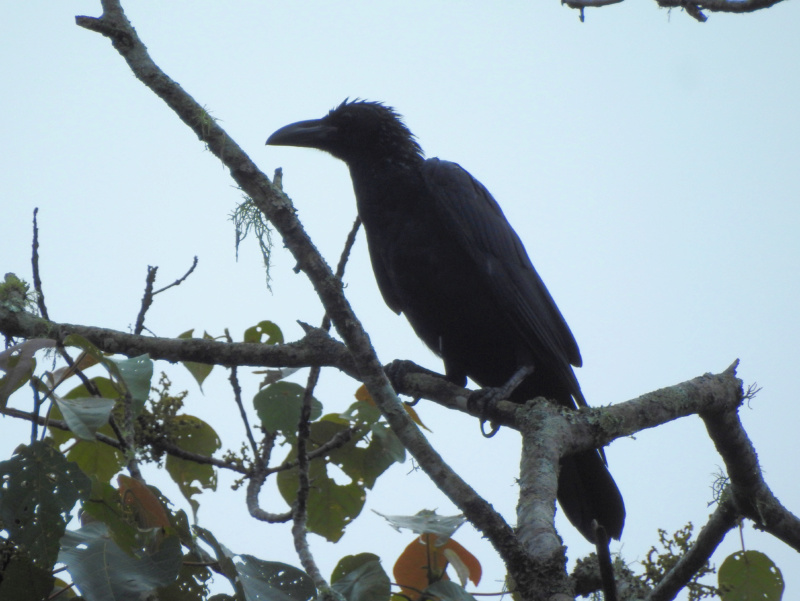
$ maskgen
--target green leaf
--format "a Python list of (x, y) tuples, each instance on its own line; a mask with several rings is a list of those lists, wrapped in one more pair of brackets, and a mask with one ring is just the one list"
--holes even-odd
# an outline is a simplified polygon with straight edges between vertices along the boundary
[(380, 561), (380, 558), (374, 554), (366, 552), (355, 555), (349, 555), (344, 557), (338, 562), (331, 575), (330, 583), (334, 583), (365, 564), (372, 561)]
[[(331, 460), (342, 468), (348, 475), (357, 480), (362, 480), (367, 488), (371, 489), (380, 475), (394, 463), (405, 461), (405, 448), (385, 422), (380, 421), (381, 415), (377, 408), (363, 401), (358, 401), (350, 406), (346, 412), (338, 416), (353, 423), (368, 426), (355, 434), (349, 443), (331, 453)], [(356, 446), (366, 435), (370, 434), (369, 444), (365, 447), (362, 445)], [(334, 416), (326, 416), (319, 421), (334, 421)]]
[(278, 325), (271, 321), (266, 320), (260, 322), (256, 325), (245, 330), (243, 340), (246, 343), (260, 343), (272, 345), (277, 344), (281, 344), (285, 341), (283, 335)]
[[(189, 361), (181, 362), (194, 378), (197, 382), (202, 391), (202, 384), (211, 372), (214, 366), (210, 364)], [(192, 339), (194, 330), (191, 329), (181, 334), (176, 338), (183, 339)], [(203, 339), (209, 339), (213, 340), (214, 338), (207, 333), (204, 333)]]
[[(90, 380), (98, 390), (102, 397), (112, 399), (120, 399), (122, 395), (109, 378), (102, 376), (97, 376)], [(67, 399), (73, 399), (93, 396), (87, 389), (84, 384), (80, 384), (61, 397)]]
[[(110, 358), (87, 339), (77, 334), (69, 334), (64, 341), (65, 346), (73, 346), (81, 349), (87, 354), (105, 367), (111, 378), (114, 392), (103, 393), (104, 398), (116, 399), (128, 392), (133, 400), (134, 416), (140, 414), (149, 395), (149, 386), (153, 370), (152, 362), (146, 354), (135, 358), (115, 360)], [(79, 396), (91, 396), (88, 392)]]
[(194, 530), (199, 538), (211, 546), (215, 553), (218, 567), (222, 573), (231, 583), (237, 594), (240, 601), (246, 598), (242, 588), (242, 584), (238, 576), (237, 568), (233, 561), (233, 555), (225, 546), (218, 542), (216, 538), (211, 531), (194, 525)]
[(202, 385), (205, 380), (210, 374), (213, 369), (213, 365), (189, 361), (181, 362), (197, 382), (202, 391)]
[[(258, 392), (252, 400), (263, 427), (271, 433), (280, 432), (289, 437), (294, 438), (300, 418), (304, 393), (304, 388), (298, 384), (284, 381), (280, 381), (270, 385)], [(316, 399), (312, 397), (311, 420), (317, 419), (322, 414), (322, 404)]]
[[(170, 430), (173, 435), (173, 442), (184, 450), (210, 457), (221, 447), (221, 441), (213, 428), (202, 420), (194, 416), (180, 415), (170, 419)], [(183, 495), (190, 503), (195, 513), (200, 505), (191, 497), (202, 492), (194, 483), (205, 489), (216, 490), (217, 478), (215, 468), (208, 464), (201, 464), (176, 457), (168, 454), (166, 461), (166, 468), (171, 477), (178, 485)]]
[(768, 556), (758, 551), (740, 551), (729, 556), (723, 561), (718, 573), (718, 581), (723, 601), (781, 601), (784, 589), (784, 582), (781, 572)]
[(265, 600), (270, 601), (309, 601), (316, 598), (316, 589), (310, 577), (304, 572), (292, 566), (282, 563), (265, 561), (249, 555), (241, 554), (241, 561), (235, 563), (247, 601)]
[(32, 339), (13, 346), (0, 353), (0, 370), (6, 372), (5, 376), (0, 379), (0, 408), (5, 408), (10, 395), (29, 381), (36, 367), (35, 352), (44, 348), (52, 348), (55, 344), (55, 340), (47, 339)]
[[(90, 380), (95, 386), (104, 399), (118, 399), (122, 396), (111, 380), (105, 377), (95, 377)], [(63, 430), (52, 428), (48, 431), (48, 436), (54, 441), (55, 445), (59, 447), (74, 440), (78, 436), (70, 430)], [(62, 400), (67, 399), (78, 399), (92, 396), (84, 384), (80, 384), (61, 397)], [(58, 405), (54, 404), (50, 414), (50, 418), (56, 420), (65, 420)], [(102, 426), (99, 431), (108, 435), (115, 436), (109, 426)]]
[[(208, 587), (212, 579), (212, 573), (209, 568), (199, 564), (204, 563), (204, 558), (190, 552), (184, 556), (182, 565), (176, 581), (166, 587), (159, 588), (156, 598), (160, 601), (197, 601), (208, 599), (209, 593)], [(228, 597), (231, 601), (235, 601), (232, 597)]]
[[(367, 553), (343, 558), (337, 566), (332, 577), (332, 587), (341, 594), (349, 601), (389, 601), (391, 593), (390, 579), (381, 566), (377, 556)], [(338, 576), (343, 570), (347, 570), (344, 575)]]
[[(344, 532), (345, 526), (360, 514), (364, 504), (366, 492), (363, 486), (356, 481), (342, 486), (338, 484), (327, 474), (327, 463), (321, 459), (314, 459), (309, 466), (309, 476), (313, 485), (309, 488), (307, 529), (333, 542), (339, 541)], [(277, 480), (279, 491), (288, 504), (293, 503), (298, 489), (298, 479), (297, 468), (279, 472)], [(288, 460), (296, 459), (296, 449), (289, 454)]]
[(381, 412), (376, 405), (358, 399), (356, 402), (352, 403), (345, 412), (341, 414), (341, 417), (352, 422), (368, 424), (372, 425), (378, 422), (382, 416)]
[(125, 459), (123, 454), (117, 449), (108, 445), (95, 440), (91, 441), (82, 440), (73, 446), (67, 454), (67, 459), (76, 463), (85, 474), (96, 477), (103, 482), (107, 482), (125, 466)]
[(365, 485), (371, 489), (379, 476), (394, 463), (403, 463), (405, 459), (405, 448), (387, 424), (379, 423), (372, 426), (371, 431), (372, 436), (369, 444), (364, 453), (364, 473)]
[[(312, 483), (309, 493), (308, 514), (308, 529), (333, 541), (340, 539), (347, 524), (359, 514), (364, 504), (367, 487), (372, 487), (378, 477), (394, 460), (394, 451), (389, 452), (380, 436), (374, 437), (366, 447), (357, 446), (369, 430), (365, 428), (353, 434), (350, 440), (331, 450), (326, 458), (316, 458), (310, 464), (310, 476)], [(331, 440), (335, 436), (351, 428), (351, 422), (339, 415), (329, 414), (310, 424), (310, 436), (307, 442), (309, 452), (314, 451)], [(297, 491), (297, 468), (278, 473), (277, 480), (281, 494), (290, 505), (293, 501)], [(329, 476), (328, 467), (332, 463), (352, 480), (347, 484), (338, 484)], [(288, 460), (296, 459), (296, 447), (289, 454)]]
[(54, 563), (58, 552), (58, 543), (70, 518), (70, 513), (78, 500), (87, 496), (90, 489), (90, 481), (75, 464), (67, 461), (62, 454), (44, 442), (36, 442), (31, 445), (18, 447), (16, 454), (9, 460), (0, 462), (0, 523), (9, 534), (9, 538), (29, 553), (34, 564), (44, 569), (50, 569)]
[[(404, 460), (404, 449), (385, 423), (372, 425), (371, 431), (373, 435), (366, 447), (358, 446), (369, 430), (364, 429), (354, 434), (348, 442), (330, 451), (328, 459), (354, 480), (371, 489), (380, 475), (395, 462), (398, 455)], [(340, 432), (349, 428), (350, 424), (342, 420), (337, 416), (329, 414), (311, 425), (312, 440), (318, 445), (328, 441)], [(393, 442), (400, 446), (400, 450), (392, 446)]]
[(474, 597), (467, 592), (464, 588), (454, 582), (442, 580), (426, 588), (424, 592), (441, 601), (476, 601)]
[(96, 439), (95, 434), (99, 428), (108, 422), (109, 416), (115, 405), (116, 400), (94, 397), (85, 397), (81, 398), (66, 399), (54, 398), (64, 419), (72, 432), (82, 439), (92, 441)]
[(153, 371), (153, 362), (147, 354), (125, 359), (113, 359), (112, 361), (116, 364), (132, 398), (143, 405), (149, 396)]
[(33, 562), (28, 554), (17, 548), (9, 558), (4, 558), (0, 581), (0, 599), (18, 601), (40, 601), (47, 598), (53, 590), (54, 580), (50, 568), (44, 569)]
[(166, 586), (175, 580), (181, 567), (182, 557), (180, 542), (176, 536), (164, 537), (156, 550), (149, 552), (138, 558), (125, 553), (112, 539), (105, 524), (94, 521), (77, 531), (69, 531), (64, 535), (58, 560), (66, 565), (76, 585), (87, 599), (139, 599), (159, 587)]

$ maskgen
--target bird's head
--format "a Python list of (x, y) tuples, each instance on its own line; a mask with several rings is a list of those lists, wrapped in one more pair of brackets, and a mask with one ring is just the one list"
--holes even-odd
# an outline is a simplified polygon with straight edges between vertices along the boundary
[(267, 145), (305, 147), (323, 150), (344, 161), (391, 159), (405, 161), (419, 161), (422, 157), (422, 152), (414, 137), (393, 109), (379, 102), (357, 100), (349, 102), (345, 100), (321, 119), (302, 121), (290, 124), (274, 132), (267, 141)]

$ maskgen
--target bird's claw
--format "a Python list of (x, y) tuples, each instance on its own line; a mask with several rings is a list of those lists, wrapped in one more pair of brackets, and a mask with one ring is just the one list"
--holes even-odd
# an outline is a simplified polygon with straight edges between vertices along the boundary
[[(505, 399), (505, 388), (497, 388), (487, 387), (471, 392), (467, 399), (467, 408), (473, 413), (478, 415), (481, 421), (481, 432), (485, 438), (492, 438), (499, 430), (500, 426), (491, 421), (492, 416), (496, 414), (496, 410), (498, 402)], [(487, 434), (485, 430), (485, 424), (488, 420), (491, 425), (491, 431)]]
[(487, 433), (485, 429), (485, 425), (487, 422), (487, 420), (481, 420), (480, 427), (481, 433), (485, 439), (491, 438), (495, 436), (500, 429), (500, 425), (493, 422), (489, 422), (491, 427), (491, 431)]

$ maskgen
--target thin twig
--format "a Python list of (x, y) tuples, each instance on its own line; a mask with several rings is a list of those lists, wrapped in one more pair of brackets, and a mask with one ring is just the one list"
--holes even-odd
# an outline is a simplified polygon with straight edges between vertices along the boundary
[(49, 316), (47, 311), (39, 269), (39, 257), (38, 250), (39, 246), (38, 237), (38, 223), (37, 221), (38, 207), (33, 211), (33, 230), (32, 253), (32, 272), (34, 288), (36, 293), (37, 304), (42, 317), (49, 320)]
[(170, 284), (154, 292), (153, 295), (154, 296), (163, 292), (173, 287), (181, 284), (188, 278), (198, 265), (198, 257), (194, 256), (192, 265), (185, 274), (181, 277), (174, 281)]
[(293, 522), (292, 531), (295, 548), (302, 566), (320, 592), (329, 590), (329, 585), (321, 573), (310, 550), (307, 539), (307, 505), (310, 487), (309, 470), (309, 460), (307, 454), (307, 442), (310, 435), (310, 422), (312, 397), (312, 392), (317, 383), (320, 371), (320, 367), (312, 367), (304, 393), (300, 419), (298, 425), (297, 451), (298, 473), (298, 489), (293, 507)]
[(148, 271), (146, 281), (145, 291), (142, 299), (141, 306), (134, 329), (134, 335), (140, 335), (144, 329), (144, 323), (145, 315), (152, 304), (155, 296), (175, 286), (179, 285), (189, 277), (196, 267), (198, 263), (198, 259), (195, 255), (192, 265), (184, 275), (168, 285), (158, 290), (153, 290), (158, 266), (148, 266)]
[(250, 515), (254, 518), (269, 523), (285, 523), (292, 519), (293, 512), (290, 510), (286, 512), (278, 514), (265, 511), (259, 506), (258, 499), (258, 495), (267, 477), (271, 472), (265, 467), (268, 465), (272, 450), (274, 446), (277, 434), (266, 431), (262, 443), (262, 448), (257, 460), (254, 468), (251, 472), (249, 481), (246, 492), (246, 502)]
[(230, 374), (229, 378), (234, 394), (234, 398), (240, 413), (245, 429), (246, 435), (251, 446), (253, 453), (254, 460), (257, 460), (259, 455), (257, 442), (255, 440), (250, 426), (248, 417), (243, 404), (242, 397), (242, 390), (238, 380), (237, 369), (235, 366), (230, 369)]
[[(46, 417), (8, 407), (4, 407), (0, 412), (0, 414), (29, 421), (35, 421), (41, 426), (50, 428), (54, 428), (65, 431), (71, 431), (65, 421), (50, 419)], [(121, 449), (121, 443), (117, 440), (101, 433), (96, 433), (95, 436), (98, 441), (117, 449)]]
[[(341, 281), (344, 275), (346, 264), (349, 258), (350, 253), (355, 242), (357, 234), (361, 224), (360, 216), (356, 216), (350, 231), (346, 237), (345, 244), (340, 257), (335, 274), (336, 278)], [(329, 332), (331, 325), (331, 320), (326, 312), (321, 325), (321, 329)]]
[(82, 351), (77, 360), (73, 360), (60, 340), (57, 343), (57, 350), (68, 366), (70, 370), (65, 372), (62, 378), (54, 384), (51, 393), (64, 381), (73, 374), (79, 378), (89, 394), (95, 397), (102, 397), (102, 395), (94, 382), (87, 377), (79, 367), (81, 363), (88, 353), (86, 351)]
[[(158, 441), (149, 443), (153, 449), (161, 451), (179, 458), (198, 463), (211, 465), (243, 474), (248, 474), (249, 470), (237, 464), (191, 452), (165, 441)], [(0, 414), (32, 422), (38, 425), (65, 431), (71, 431), (65, 421), (49, 419), (43, 416), (11, 408), (6, 407), (0, 410)], [(124, 442), (97, 432), (95, 436), (97, 441), (124, 452)], [(268, 471), (273, 473), (290, 469), (295, 466), (295, 462), (288, 462)], [(318, 450), (308, 455), (311, 459), (319, 457)], [(331, 448), (327, 447), (323, 452), (329, 452)]]
[[(343, 430), (334, 435), (329, 441), (307, 454), (309, 461), (326, 456), (333, 450), (339, 448), (348, 442), (356, 432), (358, 428), (348, 428), (347, 430)], [(265, 470), (269, 474), (296, 468), (299, 463), (295, 460), (293, 461), (285, 461), (278, 466)]]
[[(257, 462), (259, 458), (258, 446), (255, 440), (242, 399), (242, 390), (238, 380), (238, 375), (236, 366), (230, 367), (230, 374), (229, 378), (234, 394), (234, 399), (236, 403), (245, 428), (246, 435), (251, 446), (254, 462)], [(234, 341), (226, 328), (225, 335), (228, 344)]]
[(244, 474), (248, 474), (249, 470), (236, 463), (230, 462), (188, 451), (168, 442), (162, 441), (151, 442), (151, 446), (155, 449), (162, 450), (168, 454), (173, 456), (200, 464), (212, 465), (221, 469), (225, 469)]
[(153, 300), (153, 288), (158, 268), (157, 266), (148, 266), (147, 271), (146, 281), (144, 294), (141, 303), (140, 311), (138, 313), (133, 333), (136, 335), (140, 335), (144, 328), (144, 321), (146, 312), (152, 304)]

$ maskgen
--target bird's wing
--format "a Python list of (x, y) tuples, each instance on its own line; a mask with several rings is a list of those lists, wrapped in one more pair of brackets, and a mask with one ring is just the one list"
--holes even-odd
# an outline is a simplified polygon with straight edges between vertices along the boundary
[(384, 257), (380, 251), (384, 246), (374, 243), (370, 239), (371, 234), (370, 230), (364, 227), (365, 233), (367, 237), (368, 245), (367, 243), (371, 263), (377, 284), (385, 303), (394, 313), (399, 314), (403, 311), (403, 305), (397, 294), (392, 282)]
[(520, 239), (506, 219), (497, 203), (485, 187), (457, 164), (430, 158), (424, 164), (424, 177), (434, 197), (436, 210), (443, 222), (459, 240), (476, 264), (490, 289), (495, 291), (498, 303), (508, 314), (511, 322), (518, 325), (521, 334), (533, 350), (564, 359), (566, 370), (572, 374), (567, 364), (581, 366), (581, 357), (577, 344), (568, 326), (530, 260)]

